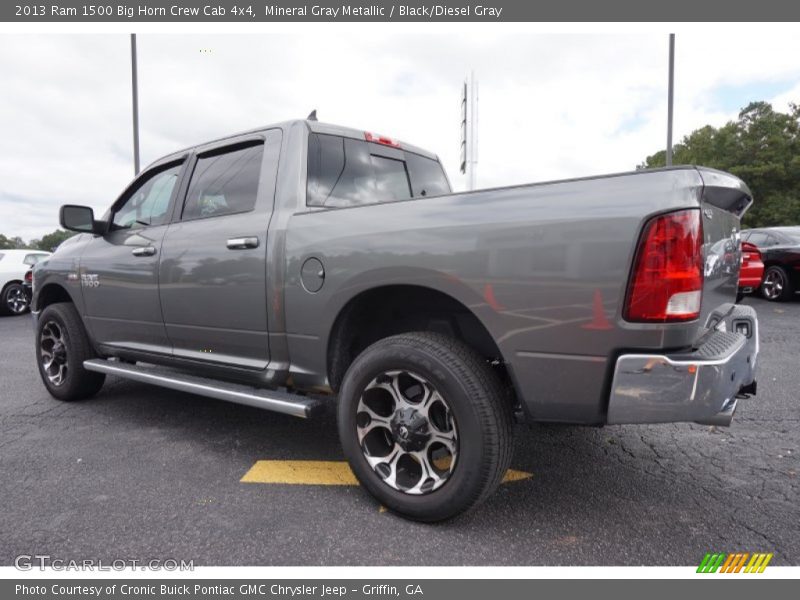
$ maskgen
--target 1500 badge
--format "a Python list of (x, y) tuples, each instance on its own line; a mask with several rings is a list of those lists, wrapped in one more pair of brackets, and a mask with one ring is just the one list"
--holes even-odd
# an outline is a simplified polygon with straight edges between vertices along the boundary
[(80, 277), (82, 287), (94, 288), (99, 287), (100, 283), (99, 280), (99, 276), (96, 274), (81, 274)]

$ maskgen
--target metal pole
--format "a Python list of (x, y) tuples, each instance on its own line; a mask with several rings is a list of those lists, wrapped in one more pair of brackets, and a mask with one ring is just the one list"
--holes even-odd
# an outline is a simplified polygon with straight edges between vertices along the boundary
[(138, 175), (140, 171), (139, 144), (139, 130), (138, 107), (138, 90), (137, 59), (136, 34), (131, 34), (131, 63), (132, 85), (132, 102), (133, 124), (133, 140), (134, 162), (135, 174)]
[(477, 83), (475, 79), (474, 71), (471, 71), (469, 76), (467, 90), (467, 131), (468, 129), (467, 158), (468, 190), (474, 190), (476, 186), (477, 151), (478, 149), (476, 137), (477, 133)]
[(675, 34), (669, 34), (669, 70), (668, 93), (668, 112), (667, 135), (666, 160), (666, 166), (672, 166), (673, 158), (673, 146), (672, 142), (673, 124), (673, 109), (674, 87), (674, 60)]

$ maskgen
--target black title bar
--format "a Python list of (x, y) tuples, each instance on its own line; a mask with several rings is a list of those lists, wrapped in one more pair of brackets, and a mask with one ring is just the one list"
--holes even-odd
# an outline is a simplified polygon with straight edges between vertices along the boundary
[(474, 1), (454, 0), (446, 2), (377, 0), (357, 2), (323, 0), (307, 2), (285, 0), (252, 2), (248, 0), (170, 0), (88, 2), (84, 0), (15, 1), (4, 0), (0, 5), (0, 21), (9, 22), (302, 22), (374, 22), (385, 21), (408, 22), (641, 22), (783, 22), (800, 20), (800, 3), (783, 0), (671, 0), (667, 2), (644, 2), (640, 0), (563, 0), (549, 1), (501, 0)]

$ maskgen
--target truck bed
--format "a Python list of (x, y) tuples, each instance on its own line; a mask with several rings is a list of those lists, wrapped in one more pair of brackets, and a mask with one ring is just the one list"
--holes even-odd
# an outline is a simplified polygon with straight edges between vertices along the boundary
[[(301, 210), (286, 225), (285, 337), (291, 357), (293, 378), (302, 385), (324, 386), (326, 350), (335, 317), (354, 296), (376, 287), (400, 284), (430, 288), (454, 298), (474, 313), (495, 341), (522, 397), (522, 407), (531, 419), (587, 423), (605, 423), (611, 364), (623, 350), (690, 350), (707, 331), (709, 315), (730, 310), (735, 300), (739, 266), (738, 245), (739, 215), (750, 202), (749, 191), (738, 179), (722, 173), (691, 167), (674, 168), (484, 190), (382, 204), (336, 209)], [(702, 206), (707, 271), (700, 319), (685, 323), (656, 324), (630, 323), (622, 318), (622, 309), (637, 242), (645, 222), (658, 213)], [(325, 285), (318, 293), (306, 294), (299, 279), (302, 264), (312, 255), (325, 264)]]

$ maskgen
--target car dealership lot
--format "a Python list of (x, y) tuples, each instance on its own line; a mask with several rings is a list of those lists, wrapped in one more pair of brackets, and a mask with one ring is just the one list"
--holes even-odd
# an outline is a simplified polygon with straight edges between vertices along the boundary
[(775, 552), (772, 564), (800, 564), (800, 463), (800, 366), (800, 301), (776, 304), (748, 298), (759, 314), (762, 338), (757, 397), (741, 402), (730, 430), (690, 424), (590, 428), (559, 426), (518, 426), (514, 468), (533, 476), (507, 483), (475, 512), (436, 526), (412, 523), (386, 512), (359, 487), (246, 483), (239, 481), (258, 460), (341, 460), (333, 414), (307, 421), (111, 378), (99, 395), (88, 401), (66, 405), (50, 399), (39, 379), (34, 361), (32, 322), (27, 316), (0, 319), (0, 564), (11, 564), (19, 554), (45, 554), (64, 559), (185, 559), (198, 565), (411, 564), (581, 564), (668, 565), (697, 564), (708, 551)]

